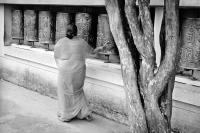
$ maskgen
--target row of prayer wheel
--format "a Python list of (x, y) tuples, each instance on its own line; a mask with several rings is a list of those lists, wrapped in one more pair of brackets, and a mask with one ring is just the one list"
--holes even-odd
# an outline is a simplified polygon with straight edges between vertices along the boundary
[[(39, 41), (40, 44), (51, 44), (55, 41), (59, 40), (60, 38), (65, 37), (67, 24), (71, 23), (73, 20), (73, 15), (70, 13), (66, 13), (58, 12), (56, 15), (55, 21), (50, 11), (41, 11), (37, 14), (35, 10), (13, 10), (12, 19), (12, 38), (15, 39), (22, 40), (30, 42), (34, 42)], [(181, 36), (182, 40), (181, 57), (179, 64), (180, 67), (188, 69), (200, 69), (200, 18), (186, 18), (182, 20)], [(106, 49), (102, 52), (106, 53), (107, 52), (111, 54), (116, 54), (116, 46), (113, 39), (112, 35), (110, 31), (108, 18), (107, 14), (99, 14), (98, 17), (96, 44), (97, 47), (106, 44)], [(92, 33), (93, 28), (92, 25), (92, 16), (88, 13), (77, 13), (75, 16), (75, 23), (78, 29), (78, 36), (86, 40), (89, 44), (94, 43), (94, 37)]]
[[(94, 36), (91, 31), (95, 29), (93, 28), (97, 28), (96, 42), (97, 42), (96, 46), (101, 46), (107, 43), (109, 47), (113, 47), (114, 49), (115, 44), (109, 27), (109, 23), (107, 14), (102, 14), (98, 15), (98, 23), (96, 27), (92, 27), (92, 22), (92, 17), (93, 16), (88, 13), (76, 13), (75, 16), (75, 20), (73, 19), (74, 17), (72, 13), (57, 12), (55, 19), (50, 11), (39, 11), (39, 13), (38, 13), (34, 10), (13, 10), (12, 17), (12, 38), (15, 39), (20, 40), (24, 40), (24, 42), (38, 42), (41, 44), (53, 44), (59, 40), (61, 38), (65, 37), (66, 32), (66, 28), (68, 24), (74, 21), (77, 26), (78, 30), (78, 36), (82, 38), (90, 44), (94, 46), (95, 45), (91, 43), (95, 43), (94, 38)], [(103, 50), (105, 51), (103, 52), (109, 52), (113, 54), (116, 51), (109, 48), (108, 51)]]

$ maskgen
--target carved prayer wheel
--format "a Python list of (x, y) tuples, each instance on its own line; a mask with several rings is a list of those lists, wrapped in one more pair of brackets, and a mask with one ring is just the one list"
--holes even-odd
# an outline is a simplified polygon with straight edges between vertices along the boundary
[(53, 17), (51, 13), (52, 12), (46, 11), (40, 11), (39, 14), (39, 42), (42, 44), (49, 44), (53, 43), (54, 36), (53, 25), (54, 27), (53, 22)]
[(106, 44), (107, 47), (101, 52), (112, 54), (116, 54), (116, 48), (114, 40), (110, 30), (108, 16), (107, 14), (100, 14), (98, 17), (98, 24), (97, 39), (97, 47), (98, 47), (102, 46)]
[(181, 52), (180, 67), (188, 69), (199, 69), (200, 71), (200, 18), (186, 18), (183, 20), (182, 27), (182, 47)]
[(75, 19), (76, 24), (78, 31), (78, 36), (82, 38), (90, 44), (92, 43), (92, 37), (91, 33), (92, 27), (92, 18), (90, 14), (86, 13), (77, 13)]
[(68, 24), (71, 22), (72, 22), (72, 14), (68, 13), (64, 13), (58, 12), (56, 16), (56, 41), (57, 41), (61, 38), (65, 37), (66, 33), (66, 29)]
[(34, 42), (38, 40), (37, 33), (37, 15), (35, 11), (33, 10), (25, 10), (24, 13), (24, 40), (27, 41)]
[(24, 29), (23, 24), (23, 14), (22, 10), (13, 10), (12, 15), (12, 38), (15, 39), (22, 40), (24, 38), (23, 33), (23, 27)]

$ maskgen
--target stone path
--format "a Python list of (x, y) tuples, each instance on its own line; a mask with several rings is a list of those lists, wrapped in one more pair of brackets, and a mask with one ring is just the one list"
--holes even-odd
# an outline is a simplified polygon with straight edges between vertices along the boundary
[(37, 93), (23, 88), (2, 80), (0, 82), (0, 133), (129, 133), (129, 129), (125, 126), (104, 118), (100, 116), (94, 114), (94, 120), (90, 122), (83, 120), (79, 120), (75, 119), (68, 123), (64, 123), (57, 120), (56, 114), (57, 110), (57, 106), (56, 100), (39, 94)]

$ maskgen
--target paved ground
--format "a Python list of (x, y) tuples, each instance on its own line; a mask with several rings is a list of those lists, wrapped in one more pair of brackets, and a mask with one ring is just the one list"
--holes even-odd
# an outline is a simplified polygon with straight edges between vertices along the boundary
[(114, 122), (97, 115), (94, 115), (94, 120), (90, 122), (83, 120), (74, 120), (69, 123), (65, 123), (58, 121), (56, 116), (57, 106), (56, 100), (41, 95), (37, 93), (23, 88), (2, 80), (0, 82), (0, 133), (129, 133), (127, 127), (123, 125), (115, 123)]

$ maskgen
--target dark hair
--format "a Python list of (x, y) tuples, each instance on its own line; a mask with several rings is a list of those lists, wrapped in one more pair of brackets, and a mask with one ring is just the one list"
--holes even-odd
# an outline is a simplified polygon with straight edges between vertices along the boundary
[(70, 40), (71, 39), (75, 36), (77, 35), (77, 26), (73, 23), (71, 23), (67, 25), (66, 34), (66, 38), (67, 36)]

